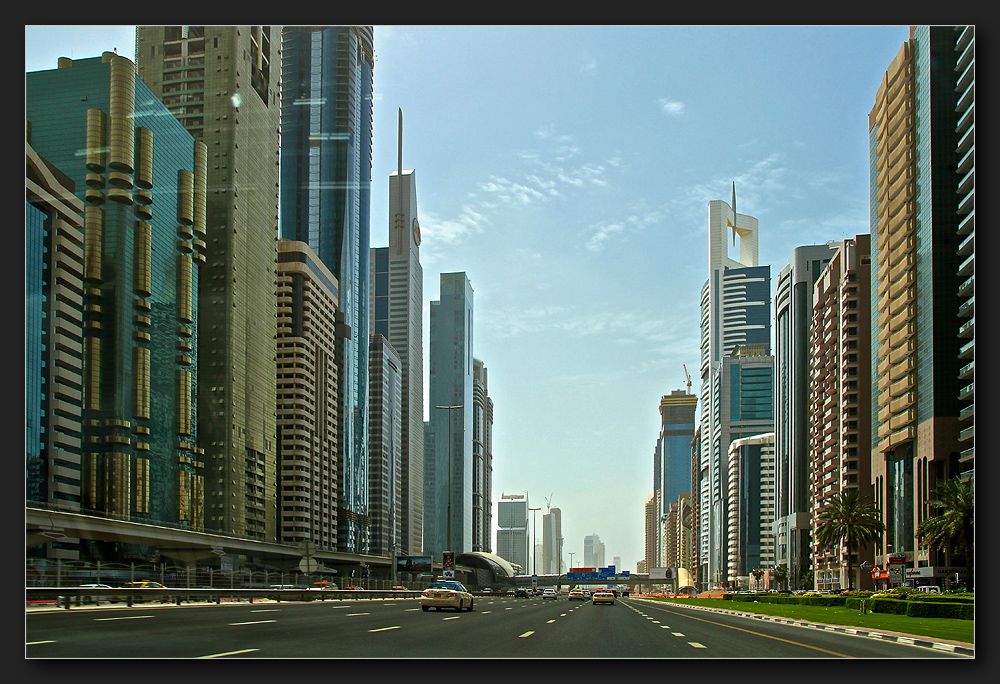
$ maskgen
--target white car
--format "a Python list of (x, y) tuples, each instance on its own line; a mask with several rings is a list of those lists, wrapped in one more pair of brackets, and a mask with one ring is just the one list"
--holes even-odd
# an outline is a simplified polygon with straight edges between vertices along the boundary
[(595, 590), (592, 595), (592, 603), (594, 604), (603, 603), (614, 604), (615, 600), (614, 593), (610, 590)]
[(546, 599), (550, 599), (557, 600), (557, 594), (553, 588), (545, 588), (542, 595), (543, 600)]
[(473, 611), (473, 597), (461, 582), (453, 580), (440, 580), (434, 582), (422, 592), (421, 601), (421, 607), (423, 611), (427, 611), (432, 607), (439, 611), (445, 607), (450, 607), (458, 611), (464, 610)]

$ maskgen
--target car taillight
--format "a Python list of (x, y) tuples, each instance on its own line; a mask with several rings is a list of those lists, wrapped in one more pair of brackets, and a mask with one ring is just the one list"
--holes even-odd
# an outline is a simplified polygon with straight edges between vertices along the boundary
[(428, 590), (427, 592), (426, 590), (422, 592), (422, 596), (429, 596)]

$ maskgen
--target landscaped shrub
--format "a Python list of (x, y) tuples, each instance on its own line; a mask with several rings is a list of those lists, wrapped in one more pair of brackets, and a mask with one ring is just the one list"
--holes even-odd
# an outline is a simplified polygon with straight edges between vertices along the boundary
[(951, 603), (917, 600), (907, 601), (906, 615), (912, 617), (939, 618), (948, 618), (974, 620), (974, 605), (969, 603)]
[(910, 601), (915, 601), (941, 603), (954, 603), (973, 604), (975, 599), (971, 597), (937, 594), (921, 593), (911, 594), (906, 598)]
[(902, 599), (888, 598), (872, 598), (870, 601), (870, 611), (876, 613), (885, 613), (890, 614), (905, 615), (907, 612), (908, 601)]
[(845, 605), (845, 596), (839, 595), (818, 595), (814, 596), (804, 595), (798, 597), (802, 605), (815, 606), (841, 606)]

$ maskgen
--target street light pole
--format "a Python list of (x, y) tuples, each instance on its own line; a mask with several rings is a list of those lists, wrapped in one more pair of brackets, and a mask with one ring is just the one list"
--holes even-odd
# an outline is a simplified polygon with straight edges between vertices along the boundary
[(537, 555), (536, 551), (537, 547), (537, 540), (536, 519), (535, 512), (541, 509), (539, 508), (541, 507), (533, 508), (529, 506), (528, 510), (532, 511), (533, 524), (532, 529), (532, 546), (531, 548), (533, 564), (533, 574), (537, 575)]
[(452, 516), (451, 512), (452, 490), (452, 411), (458, 409), (462, 409), (464, 405), (453, 405), (451, 406), (435, 406), (436, 409), (448, 410), (449, 421), (448, 440), (448, 487), (447, 510), (447, 536), (444, 550), (451, 550), (451, 528)]

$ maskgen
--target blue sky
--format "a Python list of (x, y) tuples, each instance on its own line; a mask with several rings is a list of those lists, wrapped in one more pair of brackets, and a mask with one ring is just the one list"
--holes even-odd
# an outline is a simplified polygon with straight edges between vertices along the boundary
[[(630, 571), (644, 555), (643, 508), (652, 487), (652, 456), (659, 428), (659, 397), (685, 387), (684, 363), (697, 390), (699, 293), (707, 277), (707, 202), (729, 198), (735, 181), (739, 211), (759, 218), (761, 265), (771, 265), (772, 283), (796, 247), (868, 233), (868, 116), (885, 69), (908, 37), (908, 26), (375, 26), (375, 105), (371, 223), (372, 247), (388, 242), (388, 176), (396, 167), (397, 109), (403, 109), (403, 167), (416, 170), (425, 302), (438, 299), (440, 272), (466, 271), (475, 293), (474, 349), (489, 369), (489, 392), (495, 403), (494, 495), (527, 492), (540, 524), (548, 502), (562, 510), (565, 561), (582, 562), (583, 537), (596, 532), (605, 544), (608, 564), (618, 555)], [(134, 27), (26, 27), (26, 70), (55, 68), (57, 57), (90, 58), (110, 49), (133, 58)]]

